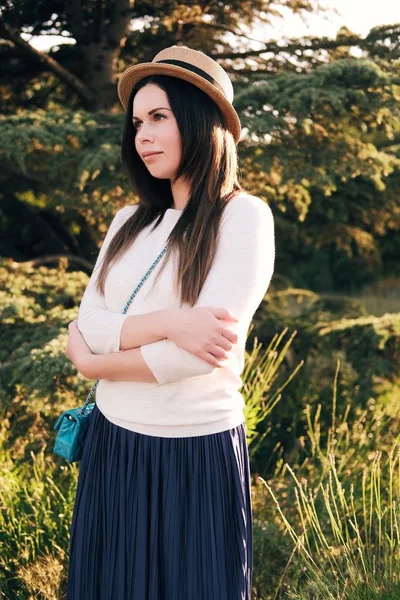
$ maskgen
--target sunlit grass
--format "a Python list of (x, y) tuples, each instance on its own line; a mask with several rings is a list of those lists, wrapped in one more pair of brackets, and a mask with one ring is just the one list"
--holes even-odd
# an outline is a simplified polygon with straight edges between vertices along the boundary
[(59, 598), (58, 591), (65, 566), (74, 496), (76, 487), (78, 471), (75, 465), (64, 466), (42, 451), (36, 454), (31, 451), (29, 460), (15, 462), (12, 457), (12, 449), (7, 446), (10, 422), (4, 418), (1, 422), (0, 449), (0, 589), (3, 597), (8, 600), (23, 598), (40, 598), (48, 600)]
[[(283, 384), (275, 389), (273, 385), (279, 373), (279, 368), (287, 353), (297, 332), (293, 332), (283, 344), (283, 339), (289, 329), (285, 328), (279, 335), (275, 334), (267, 348), (263, 348), (262, 344), (255, 337), (253, 347), (250, 353), (246, 353), (246, 363), (242, 374), (243, 386), (241, 392), (245, 400), (245, 406), (244, 413), (246, 422), (247, 438), (250, 459), (255, 454), (263, 441), (270, 431), (268, 427), (260, 434), (259, 429), (259, 424), (264, 423), (267, 417), (280, 400), (283, 391), (294, 377), (305, 362), (301, 360)], [(282, 342), (284, 347), (279, 348)]]
[[(347, 437), (342, 435), (343, 421), (337, 424), (335, 411), (339, 362), (334, 383), (332, 426), (328, 434), (325, 449), (321, 446), (318, 428), (308, 419), (309, 433), (317, 474), (310, 470), (310, 482), (303, 476), (299, 476), (290, 465), (285, 465), (291, 476), (295, 494), (295, 514), (282, 507), (271, 483), (260, 478), (273, 500), (285, 531), (292, 539), (294, 551), (289, 560), (297, 554), (302, 565), (304, 583), (299, 587), (292, 587), (289, 581), (286, 587), (286, 597), (296, 600), (380, 600), (400, 597), (400, 539), (399, 532), (400, 510), (400, 450), (398, 438), (393, 439), (389, 450), (376, 449), (369, 453), (370, 461), (365, 465), (361, 455), (358, 462), (349, 450), (359, 433), (356, 426)], [(344, 469), (343, 459), (347, 455), (353, 470)], [(284, 580), (282, 576), (275, 597)]]

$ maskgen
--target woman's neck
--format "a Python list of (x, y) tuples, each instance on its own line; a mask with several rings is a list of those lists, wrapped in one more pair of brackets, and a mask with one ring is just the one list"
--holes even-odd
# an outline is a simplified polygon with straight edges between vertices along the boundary
[(171, 182), (171, 190), (173, 197), (174, 201), (174, 205), (172, 208), (179, 210), (183, 210), (189, 200), (190, 190), (189, 184), (181, 178), (175, 182)]

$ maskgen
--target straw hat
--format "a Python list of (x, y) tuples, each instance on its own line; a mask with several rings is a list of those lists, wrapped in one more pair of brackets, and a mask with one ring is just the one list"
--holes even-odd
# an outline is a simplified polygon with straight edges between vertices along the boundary
[(236, 144), (240, 141), (241, 125), (238, 115), (232, 105), (234, 93), (232, 84), (229, 77), (223, 68), (213, 59), (202, 52), (183, 46), (174, 45), (163, 50), (156, 55), (151, 62), (138, 64), (127, 68), (122, 74), (118, 82), (118, 93), (122, 106), (126, 110), (132, 88), (137, 82), (145, 77), (156, 74), (167, 75), (186, 80), (199, 88), (214, 100), (222, 112), (228, 128), (233, 135)]

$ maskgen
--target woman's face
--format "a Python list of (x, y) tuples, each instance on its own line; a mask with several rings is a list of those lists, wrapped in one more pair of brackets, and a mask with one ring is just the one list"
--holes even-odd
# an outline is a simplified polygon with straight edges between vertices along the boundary
[[(136, 93), (133, 102), (133, 124), (136, 131), (135, 140), (135, 146), (138, 153), (151, 175), (157, 178), (173, 180), (180, 164), (181, 154), (181, 138), (177, 123), (170, 106), (166, 92), (154, 84), (147, 84)], [(146, 158), (143, 153), (157, 152), (157, 154)]]

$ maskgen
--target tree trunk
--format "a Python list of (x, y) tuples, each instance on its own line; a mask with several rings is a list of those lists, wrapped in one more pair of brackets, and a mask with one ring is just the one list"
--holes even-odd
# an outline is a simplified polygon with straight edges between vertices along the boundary
[(87, 85), (91, 91), (92, 98), (85, 108), (90, 111), (108, 110), (112, 108), (118, 99), (116, 79), (115, 75), (117, 62), (121, 48), (115, 46), (107, 40), (99, 42), (91, 42), (83, 47), (83, 52), (85, 57), (84, 76)]
[(86, 62), (85, 69), (85, 80), (88, 86), (92, 91), (93, 100), (87, 108), (94, 111), (111, 109), (117, 101), (116, 78), (117, 61), (129, 33), (132, 10), (134, 5), (134, 0), (115, 0), (113, 19), (107, 23), (104, 17), (102, 0), (98, 0), (96, 16), (94, 22), (93, 39), (83, 45)]
[(80, 78), (70, 72), (45, 52), (37, 50), (22, 38), (20, 32), (5, 23), (4, 19), (0, 19), (0, 35), (11, 41), (24, 52), (34, 57), (43, 64), (45, 68), (52, 72), (69, 86), (80, 98), (85, 108), (90, 111), (107, 110), (111, 109), (117, 102), (116, 77), (117, 60), (127, 40), (134, 3), (134, 0), (114, 0), (112, 19), (104, 17), (103, 0), (97, 0), (94, 19), (88, 24), (84, 17), (79, 0), (72, 0), (67, 5), (71, 22), (71, 32), (75, 39), (78, 47), (82, 49), (81, 55), (82, 65)]

